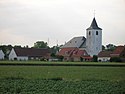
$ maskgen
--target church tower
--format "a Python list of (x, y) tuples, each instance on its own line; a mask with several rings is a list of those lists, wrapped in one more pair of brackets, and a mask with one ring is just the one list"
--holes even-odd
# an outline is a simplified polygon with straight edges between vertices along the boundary
[(98, 54), (102, 49), (102, 29), (98, 27), (95, 17), (94, 17), (92, 22), (89, 28), (86, 29), (87, 33), (86, 34), (86, 49), (89, 55), (93, 56), (94, 55), (98, 55)]

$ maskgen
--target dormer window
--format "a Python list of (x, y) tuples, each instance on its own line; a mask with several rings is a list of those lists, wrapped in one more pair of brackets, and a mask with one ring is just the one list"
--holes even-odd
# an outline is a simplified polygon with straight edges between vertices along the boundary
[(96, 31), (96, 35), (98, 35), (98, 31)]

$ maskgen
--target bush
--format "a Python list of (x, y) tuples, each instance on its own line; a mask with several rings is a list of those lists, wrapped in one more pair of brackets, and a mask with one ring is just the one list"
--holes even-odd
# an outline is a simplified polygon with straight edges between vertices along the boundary
[(98, 58), (95, 54), (93, 57), (93, 62), (97, 62), (98, 60), (97, 61)]
[(120, 58), (121, 57), (111, 57), (110, 60), (110, 62), (122, 62)]

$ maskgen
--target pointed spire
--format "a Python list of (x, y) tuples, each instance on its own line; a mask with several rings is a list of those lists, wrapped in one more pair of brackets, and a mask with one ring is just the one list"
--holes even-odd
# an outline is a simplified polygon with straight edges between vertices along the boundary
[(95, 17), (94, 17), (92, 22), (89, 28), (86, 29), (88, 30), (95, 29), (102, 30), (102, 29), (98, 27)]

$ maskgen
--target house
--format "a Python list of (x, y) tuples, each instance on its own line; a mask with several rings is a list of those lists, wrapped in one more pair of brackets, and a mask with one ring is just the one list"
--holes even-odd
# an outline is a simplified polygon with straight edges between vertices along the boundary
[(111, 53), (110, 57), (111, 55), (111, 58), (115, 57), (120, 58), (121, 61), (125, 62), (125, 46), (117, 46), (115, 50), (114, 49), (113, 53)]
[(106, 62), (110, 61), (111, 56), (109, 55), (112, 54), (112, 51), (101, 51), (98, 55), (98, 61), (101, 62)]
[(1, 49), (0, 50), (0, 60), (3, 60), (5, 55)]
[(111, 57), (125, 57), (125, 46), (117, 46), (116, 48), (111, 55)]
[[(62, 46), (58, 54), (64, 56), (64, 60), (67, 61), (67, 60), (69, 61), (79, 61), (78, 57), (81, 58), (81, 62), (83, 58), (86, 60), (92, 60), (90, 59), (94, 56), (92, 55), (98, 55), (99, 52), (102, 51), (102, 29), (99, 27), (98, 27), (95, 17), (94, 17), (92, 22), (89, 28), (86, 29), (86, 38), (83, 36), (81, 36), (75, 37), (70, 40)], [(77, 57), (76, 55), (72, 55), (72, 54), (76, 49), (78, 50)], [(87, 56), (83, 54), (85, 54), (86, 52)], [(75, 59), (76, 56), (78, 60)], [(72, 59), (73, 57), (73, 60)]]
[(90, 58), (90, 57), (85, 50), (82, 50), (76, 47), (70, 47), (68, 48), (64, 48), (60, 50), (62, 51), (59, 51), (58, 55), (62, 56), (65, 58), (62, 60), (67, 61), (89, 61), (93, 58)]
[(47, 61), (50, 57), (50, 53), (48, 49), (42, 49), (38, 48), (40, 49), (36, 48), (12, 48), (12, 49), (9, 55), (9, 60), (38, 60), (47, 59)]

